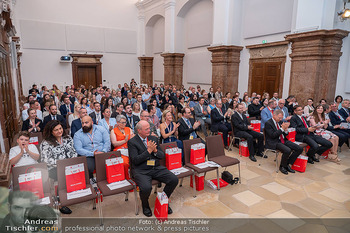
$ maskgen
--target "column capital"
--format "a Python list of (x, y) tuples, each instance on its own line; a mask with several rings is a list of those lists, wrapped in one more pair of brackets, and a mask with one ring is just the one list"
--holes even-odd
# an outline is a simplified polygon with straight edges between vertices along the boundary
[(165, 0), (164, 2), (164, 6), (165, 10), (169, 9), (170, 8), (175, 8), (176, 4), (176, 1), (174, 0)]

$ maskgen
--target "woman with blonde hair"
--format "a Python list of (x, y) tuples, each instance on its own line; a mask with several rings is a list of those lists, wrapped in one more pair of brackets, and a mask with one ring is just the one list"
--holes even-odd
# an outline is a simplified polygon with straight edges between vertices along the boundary
[(81, 107), (81, 105), (79, 104), (75, 104), (74, 107), (74, 113), (70, 114), (68, 118), (68, 119), (69, 126), (71, 126), (73, 120), (80, 118), (79, 114)]
[(132, 107), (132, 111), (133, 109), (132, 113), (140, 118), (141, 111), (140, 104), (137, 102), (135, 102)]

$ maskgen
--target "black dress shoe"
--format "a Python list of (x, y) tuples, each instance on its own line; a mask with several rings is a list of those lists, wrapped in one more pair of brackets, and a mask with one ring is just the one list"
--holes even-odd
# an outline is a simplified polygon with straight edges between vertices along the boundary
[(308, 163), (313, 164), (314, 164), (314, 161), (310, 158), (308, 158)]
[(295, 172), (290, 166), (289, 164), (286, 168), (287, 171), (291, 173), (295, 173)]
[(318, 160), (314, 155), (312, 158), (313, 161), (318, 162), (319, 162), (319, 158)]
[(150, 208), (148, 207), (144, 207), (143, 210), (143, 214), (148, 217), (151, 217), (152, 216), (152, 212)]
[(253, 156), (249, 156), (250, 160), (254, 162), (257, 162), (256, 158)]
[(72, 212), (67, 206), (63, 206), (58, 210), (63, 214), (71, 214)]
[(170, 207), (169, 205), (168, 208), (168, 214), (172, 214), (173, 212), (171, 208)]
[(288, 175), (288, 172), (286, 168), (284, 167), (280, 167), (279, 169), (281, 172), (282, 173), (286, 175)]

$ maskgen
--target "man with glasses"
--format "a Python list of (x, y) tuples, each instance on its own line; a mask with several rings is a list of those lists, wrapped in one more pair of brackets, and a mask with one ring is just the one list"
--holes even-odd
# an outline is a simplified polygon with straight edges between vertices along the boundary
[(320, 136), (316, 135), (313, 133), (316, 129), (316, 127), (309, 127), (309, 126), (304, 116), (302, 116), (303, 110), (301, 106), (297, 105), (295, 106), (294, 107), (294, 114), (291, 118), (290, 122), (290, 126), (296, 129), (296, 141), (300, 142), (304, 142), (310, 146), (310, 148), (307, 153), (308, 159), (308, 163), (314, 164), (314, 161), (319, 162), (315, 155), (317, 153), (318, 155), (322, 155), (326, 150), (330, 149), (333, 145), (332, 143), (325, 139)]
[(285, 100), (283, 99), (279, 99), (278, 102), (278, 106), (277, 104), (276, 110), (280, 109), (281, 111), (282, 109), (283, 115), (283, 121), (288, 121), (290, 120), (292, 116), (289, 115), (288, 109), (289, 108), (285, 107)]
[[(150, 113), (148, 111), (144, 110), (143, 109), (140, 115), (140, 120), (142, 120), (146, 121), (150, 124), (150, 128), (151, 136), (157, 137), (157, 138), (159, 137), (157, 132), (157, 128), (150, 119)], [(149, 105), (148, 108), (153, 107), (155, 106)]]

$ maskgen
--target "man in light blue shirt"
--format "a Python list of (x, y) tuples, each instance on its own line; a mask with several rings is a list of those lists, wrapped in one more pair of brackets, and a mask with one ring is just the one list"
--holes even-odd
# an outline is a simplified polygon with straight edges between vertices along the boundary
[(95, 160), (94, 156), (102, 153), (109, 152), (111, 149), (110, 135), (104, 127), (98, 125), (94, 125), (91, 116), (86, 116), (82, 118), (82, 128), (74, 134), (74, 146), (79, 156), (86, 156), (90, 179), (94, 182), (93, 176), (93, 172), (95, 168)]

